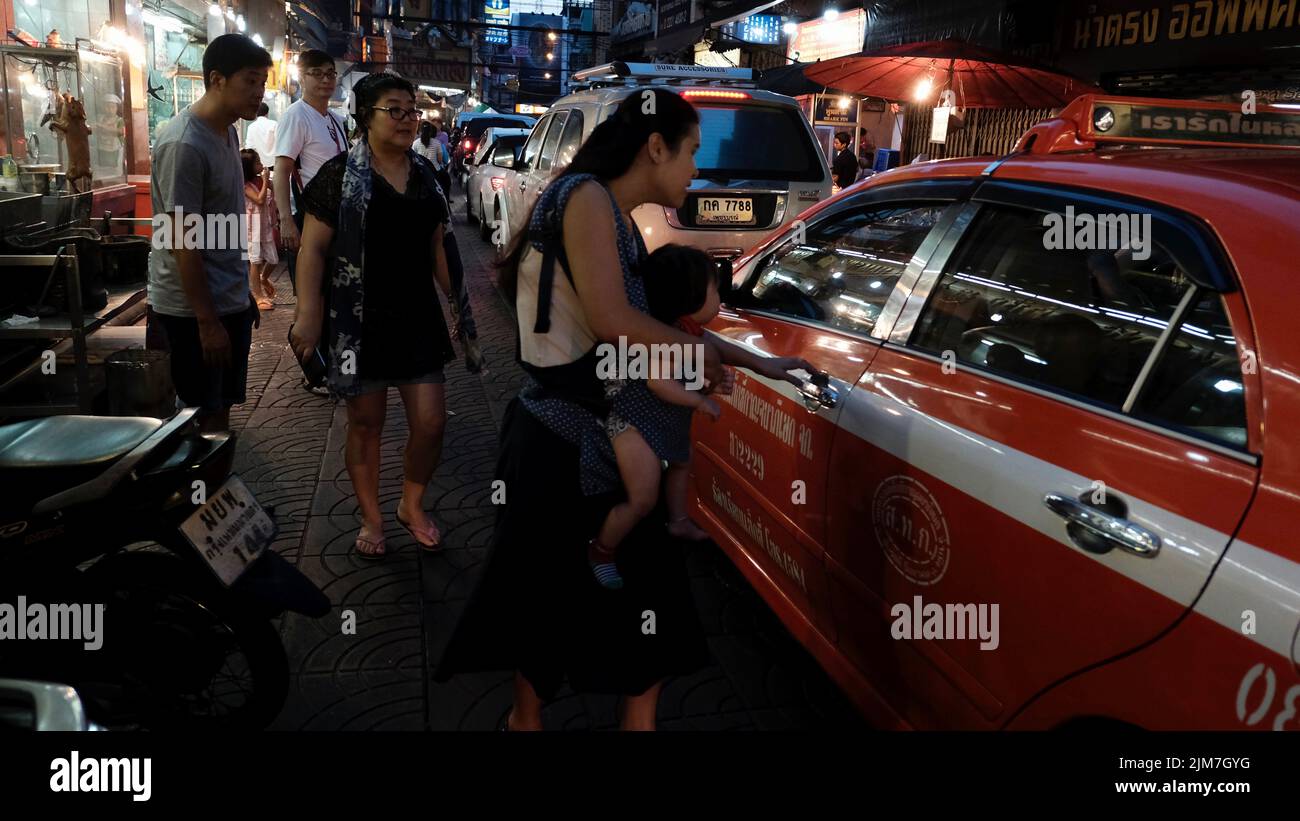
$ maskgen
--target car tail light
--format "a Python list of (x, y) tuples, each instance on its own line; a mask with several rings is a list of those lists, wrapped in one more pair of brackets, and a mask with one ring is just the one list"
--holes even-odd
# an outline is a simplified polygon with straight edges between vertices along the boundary
[(729, 90), (709, 89), (689, 89), (681, 92), (681, 96), (691, 99), (741, 100), (751, 98), (751, 94), (745, 92)]
[(505, 182), (504, 177), (494, 177), (496, 176), (490, 178), (490, 184), (493, 191), (500, 191), (504, 186)]
[(474, 143), (470, 140), (467, 139), (463, 141), (463, 146), (467, 151), (472, 149)]

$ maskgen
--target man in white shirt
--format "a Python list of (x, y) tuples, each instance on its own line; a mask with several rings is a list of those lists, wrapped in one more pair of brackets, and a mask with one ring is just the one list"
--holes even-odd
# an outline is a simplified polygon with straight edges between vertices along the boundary
[(259, 107), (257, 118), (247, 126), (245, 134), (245, 148), (250, 148), (256, 151), (263, 166), (269, 170), (274, 168), (275, 160), (275, 150), (277, 123), (269, 118), (269, 108), (264, 101)]
[(298, 63), (302, 97), (287, 108), (277, 126), (273, 182), (276, 203), (279, 210), (281, 236), (288, 249), (295, 251), (299, 247), (301, 214), (296, 214), (291, 207), (290, 192), (296, 181), (299, 192), (306, 187), (324, 162), (348, 150), (347, 136), (343, 122), (329, 110), (328, 103), (336, 88), (338, 77), (333, 58), (323, 51), (306, 50), (299, 56)]

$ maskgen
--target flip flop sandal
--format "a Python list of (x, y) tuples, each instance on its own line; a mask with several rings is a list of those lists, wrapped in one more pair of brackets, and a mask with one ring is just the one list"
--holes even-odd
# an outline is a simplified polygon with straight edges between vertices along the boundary
[(264, 275), (260, 277), (262, 287), (265, 295), (268, 300), (274, 299), (276, 295), (276, 290), (268, 277)]
[(441, 545), (440, 538), (434, 542), (434, 534), (439, 534), (436, 526), (431, 526), (428, 531), (418, 532), (410, 525), (399, 516), (397, 516), (397, 521), (423, 549), (432, 552), (440, 549)]
[[(363, 538), (358, 534), (354, 543), (354, 551), (360, 558), (372, 561), (382, 559), (386, 556), (386, 546), (384, 536), (377, 539), (367, 539)], [(362, 545), (374, 547), (373, 552), (367, 552), (361, 549)]]
[(264, 298), (256, 301), (259, 311), (269, 311), (274, 309), (275, 305), (270, 298)]

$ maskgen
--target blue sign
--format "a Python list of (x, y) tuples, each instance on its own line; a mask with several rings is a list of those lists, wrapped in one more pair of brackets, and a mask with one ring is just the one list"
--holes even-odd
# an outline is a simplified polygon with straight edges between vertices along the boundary
[(776, 45), (782, 43), (782, 18), (778, 15), (752, 15), (747, 18), (728, 25), (728, 33), (739, 40), (757, 44)]
[[(509, 0), (484, 0), (484, 14), (487, 22), (509, 25), (510, 21), (510, 11)], [(485, 30), (483, 39), (485, 43), (494, 44), (508, 44), (509, 40), (508, 30), (491, 28)]]

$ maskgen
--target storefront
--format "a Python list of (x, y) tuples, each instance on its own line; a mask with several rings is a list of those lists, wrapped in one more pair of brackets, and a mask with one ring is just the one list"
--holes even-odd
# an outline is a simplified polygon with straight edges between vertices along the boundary
[(89, 168), (97, 200), (104, 198), (110, 189), (126, 185), (128, 169), (127, 147), (129, 114), (125, 101), (123, 62), (125, 50), (119, 47), (118, 30), (111, 26), (109, 0), (9, 0), (7, 11), (14, 23), (0, 48), (0, 78), (5, 90), (5, 114), (0, 120), (0, 154), (9, 156), (18, 167), (57, 166), (59, 175), (51, 178), (59, 193), (66, 193), (69, 158), (64, 140), (48, 127), (59, 111), (61, 95), (67, 93), (81, 101), (89, 131)]

